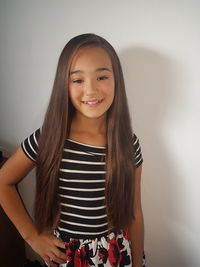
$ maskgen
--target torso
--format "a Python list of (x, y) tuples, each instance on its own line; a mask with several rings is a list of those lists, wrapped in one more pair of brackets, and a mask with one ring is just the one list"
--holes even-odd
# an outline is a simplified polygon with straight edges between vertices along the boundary
[(87, 138), (79, 139), (74, 135), (70, 135), (65, 144), (59, 172), (59, 190), (61, 209), (61, 215), (58, 227), (59, 231), (63, 237), (68, 236), (76, 238), (93, 238), (104, 235), (108, 232), (108, 226), (105, 202), (105, 158), (106, 148), (102, 145), (97, 146), (93, 144)]

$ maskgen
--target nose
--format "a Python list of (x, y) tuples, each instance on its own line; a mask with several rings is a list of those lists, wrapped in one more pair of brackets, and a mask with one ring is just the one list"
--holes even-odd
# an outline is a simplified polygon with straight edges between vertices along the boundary
[(98, 90), (96, 82), (94, 80), (90, 79), (91, 80), (87, 80), (85, 83), (84, 90), (86, 95), (89, 96), (96, 94), (96, 93)]

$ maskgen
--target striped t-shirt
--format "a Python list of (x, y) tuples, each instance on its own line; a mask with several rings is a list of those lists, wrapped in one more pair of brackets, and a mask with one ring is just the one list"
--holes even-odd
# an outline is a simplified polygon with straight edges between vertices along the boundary
[[(108, 225), (105, 202), (105, 157), (106, 147), (90, 145), (78, 142), (70, 139), (66, 139), (61, 160), (59, 172), (59, 193), (61, 209), (60, 219), (57, 227), (62, 235), (75, 238), (95, 238), (104, 235), (108, 232)], [(40, 133), (40, 128), (22, 142), (21, 146), (24, 152), (31, 160), (36, 161), (37, 154), (38, 140)], [(133, 145), (135, 153), (135, 166), (138, 167), (142, 164), (143, 160), (139, 141), (135, 133), (133, 136)]]

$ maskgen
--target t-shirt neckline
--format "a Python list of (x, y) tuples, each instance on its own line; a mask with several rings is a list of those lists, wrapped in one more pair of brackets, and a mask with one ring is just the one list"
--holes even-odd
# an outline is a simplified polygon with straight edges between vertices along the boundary
[(98, 146), (92, 145), (77, 141), (73, 140), (69, 138), (67, 138), (68, 141), (79, 144), (84, 146), (96, 148), (105, 149), (107, 148), (104, 146)]

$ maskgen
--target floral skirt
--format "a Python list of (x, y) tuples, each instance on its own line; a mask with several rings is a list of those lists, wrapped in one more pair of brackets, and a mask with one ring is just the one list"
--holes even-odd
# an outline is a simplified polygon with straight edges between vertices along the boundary
[[(68, 238), (68, 240), (62, 238), (60, 232), (54, 229), (54, 235), (63, 241), (66, 245), (66, 264), (60, 264), (59, 267), (86, 267), (90, 266), (101, 267), (107, 266), (105, 267), (131, 267), (132, 265), (130, 242), (126, 233), (127, 232), (122, 232), (116, 235), (112, 232), (105, 236), (93, 239), (80, 239)], [(145, 254), (143, 254), (143, 267), (146, 267)]]

